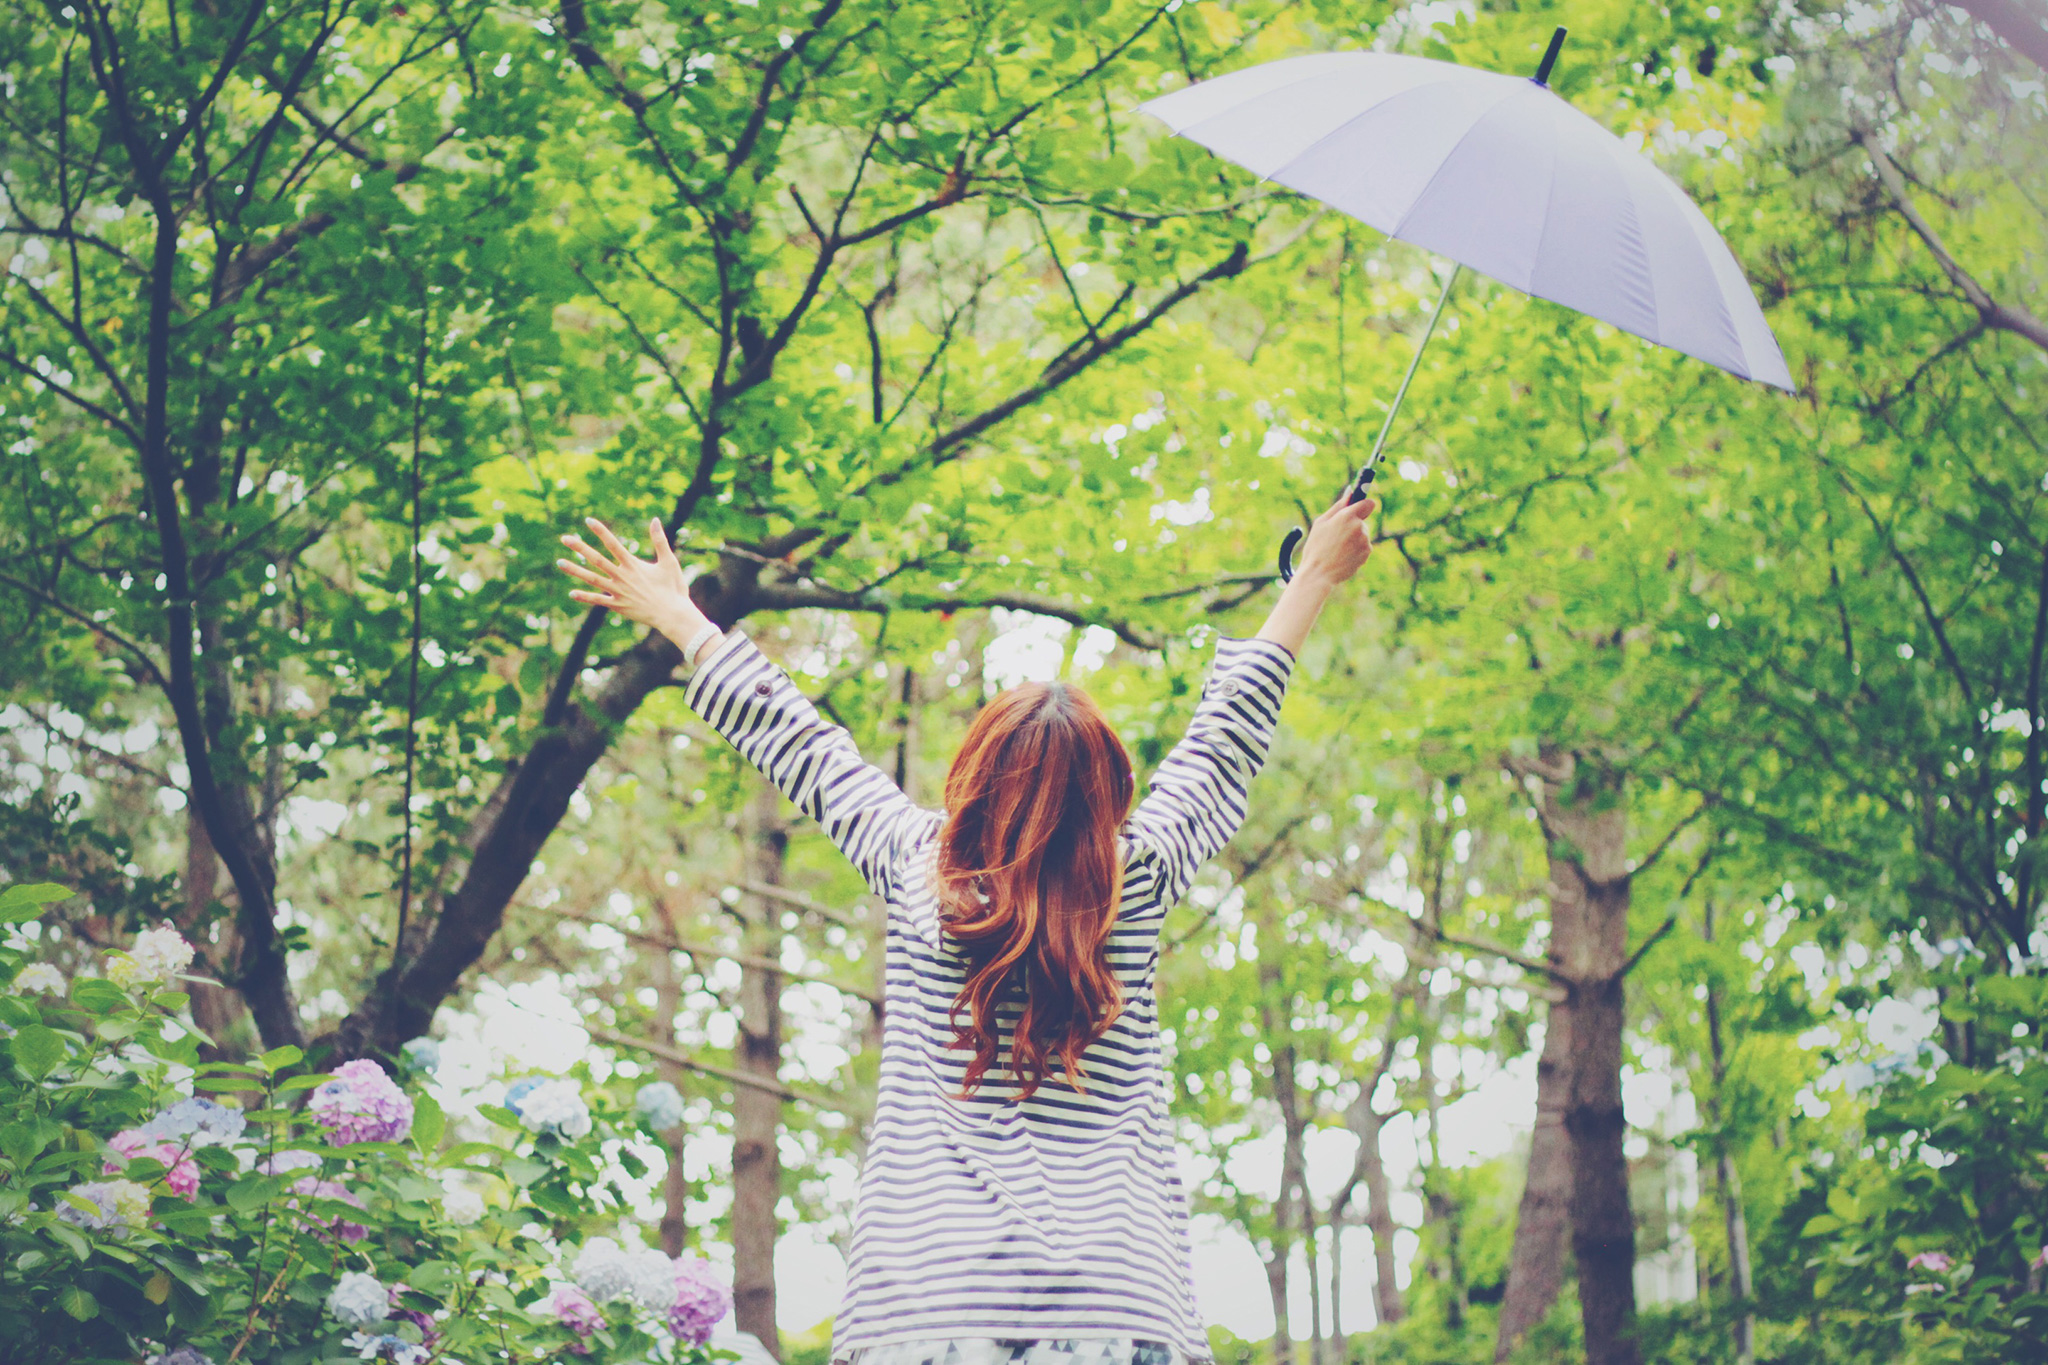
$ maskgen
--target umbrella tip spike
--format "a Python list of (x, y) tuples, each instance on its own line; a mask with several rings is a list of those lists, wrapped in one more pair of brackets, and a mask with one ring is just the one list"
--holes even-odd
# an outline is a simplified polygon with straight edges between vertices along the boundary
[(1560, 26), (1555, 29), (1533, 79), (1535, 83), (1541, 86), (1547, 86), (1549, 77), (1563, 46), (1568, 30)]

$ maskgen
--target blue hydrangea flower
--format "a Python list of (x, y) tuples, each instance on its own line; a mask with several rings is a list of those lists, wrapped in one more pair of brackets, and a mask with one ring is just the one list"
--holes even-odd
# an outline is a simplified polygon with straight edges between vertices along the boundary
[(528, 1076), (508, 1086), (505, 1097), (504, 1106), (515, 1114), (523, 1117), (522, 1103), (526, 1097), (550, 1079), (542, 1076)]
[(143, 1125), (139, 1131), (145, 1136), (155, 1140), (200, 1146), (230, 1143), (242, 1136), (247, 1120), (241, 1111), (204, 1098), (195, 1097), (182, 1100), (170, 1106)]
[(329, 1314), (348, 1327), (370, 1327), (388, 1321), (390, 1316), (390, 1295), (386, 1287), (373, 1275), (362, 1272), (349, 1272), (342, 1275), (324, 1304)]
[(682, 1096), (674, 1085), (665, 1081), (658, 1081), (640, 1087), (635, 1096), (635, 1110), (650, 1129), (658, 1132), (677, 1127), (684, 1119), (684, 1105)]
[(401, 1059), (406, 1069), (415, 1073), (430, 1074), (436, 1072), (441, 1062), (440, 1048), (436, 1039), (423, 1036), (408, 1040), (401, 1049)]

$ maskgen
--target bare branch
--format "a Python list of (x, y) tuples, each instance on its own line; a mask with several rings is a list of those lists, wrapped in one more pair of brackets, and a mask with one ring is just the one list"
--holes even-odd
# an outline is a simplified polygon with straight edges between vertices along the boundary
[(1630, 955), (1621, 968), (1618, 975), (1625, 978), (1630, 974), (1648, 952), (1674, 928), (1677, 922), (1676, 914), (1670, 916)]
[(856, 911), (846, 911), (827, 906), (804, 894), (786, 887), (748, 880), (739, 883), (740, 888), (748, 893), (779, 901), (803, 912), (824, 919), (848, 929), (857, 930), (865, 927), (864, 917)]
[(1087, 611), (1060, 599), (1018, 592), (998, 592), (969, 596), (917, 597), (913, 599), (885, 599), (864, 594), (850, 593), (813, 584), (767, 583), (756, 589), (753, 600), (757, 609), (784, 610), (808, 607), (864, 612), (882, 612), (904, 609), (945, 612), (1002, 607), (1050, 617), (1079, 626), (1103, 626), (1134, 647), (1152, 651), (1163, 647), (1164, 639), (1127, 621)]
[(1998, 302), (1950, 253), (1935, 231), (1918, 210), (1910, 196), (1903, 175), (1869, 130), (1859, 128), (1851, 130), (1851, 139), (1866, 152), (1896, 211), (1921, 239), (1938, 265), (1976, 310), (1985, 327), (2018, 335), (2048, 353), (2048, 326), (2022, 308)]
[(136, 660), (150, 681), (161, 690), (169, 691), (168, 681), (151, 656), (139, 645), (93, 619), (89, 615), (70, 606), (41, 588), (0, 572), (0, 582), (29, 594), (52, 609), (82, 625), (119, 648)]
[(820, 1093), (799, 1090), (759, 1076), (707, 1062), (658, 1041), (639, 1038), (591, 1023), (583, 1023), (582, 1027), (593, 1039), (651, 1055), (689, 1070), (780, 1096), (784, 1099), (839, 1113), (857, 1114), (864, 1112), (857, 1106)]

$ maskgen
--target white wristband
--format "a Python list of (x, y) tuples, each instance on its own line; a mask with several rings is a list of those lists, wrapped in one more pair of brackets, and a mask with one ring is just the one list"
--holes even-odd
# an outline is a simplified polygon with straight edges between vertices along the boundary
[(683, 658), (686, 665), (695, 668), (699, 654), (707, 644), (721, 635), (722, 631), (713, 623), (706, 623), (689, 640), (682, 649)]

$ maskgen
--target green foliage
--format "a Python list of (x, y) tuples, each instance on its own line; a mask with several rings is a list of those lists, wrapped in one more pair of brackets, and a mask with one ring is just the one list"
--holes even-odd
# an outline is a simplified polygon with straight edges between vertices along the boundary
[[(188, 1347), (208, 1357), (290, 1362), (558, 1357), (567, 1351), (594, 1362), (660, 1359), (703, 1364), (719, 1354), (670, 1334), (663, 1312), (615, 1302), (579, 1332), (556, 1317), (551, 1296), (607, 1208), (618, 1208), (619, 1140), (635, 1135), (634, 1109), (599, 1096), (586, 1132), (534, 1131), (509, 1109), (490, 1111), (498, 1126), (477, 1140), (447, 1140), (441, 1107), (423, 1090), (408, 1096), (409, 1120), (359, 1141), (321, 1121), (320, 1096), (335, 1079), (308, 1068), (298, 1048), (275, 1049), (246, 1064), (204, 1061), (200, 1037), (177, 1022), (187, 997), (149, 964), (126, 986), (107, 976), (63, 980), (15, 946), (0, 949), (0, 1018), (10, 1031), (0, 1085), (0, 1337), (7, 1362), (133, 1361), (139, 1353)], [(20, 924), (68, 892), (45, 884), (0, 891), (0, 918)], [(205, 1129), (136, 1135), (169, 1104), (213, 1100)], [(355, 1318), (338, 1318), (337, 1307), (353, 1275)]]

